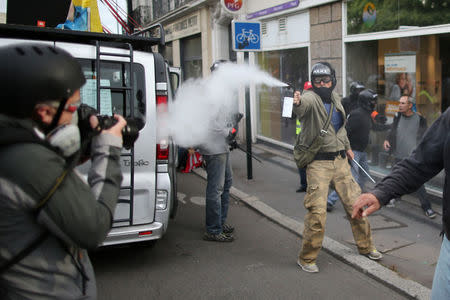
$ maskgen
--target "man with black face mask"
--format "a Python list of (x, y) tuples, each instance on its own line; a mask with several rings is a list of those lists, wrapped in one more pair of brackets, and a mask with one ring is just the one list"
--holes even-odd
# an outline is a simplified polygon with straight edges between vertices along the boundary
[[(86, 249), (93, 249), (102, 243), (111, 228), (113, 216), (118, 198), (122, 176), (120, 168), (120, 155), (122, 144), (122, 128), (127, 124), (123, 117), (116, 115), (117, 124), (92, 138), (90, 171), (86, 182), (73, 168), (79, 159), (80, 133), (74, 121), (80, 101), (80, 89), (86, 82), (79, 63), (66, 51), (46, 44), (14, 44), (0, 48), (0, 88), (4, 94), (0, 111), (0, 299), (96, 299), (96, 287), (93, 269)], [(93, 115), (90, 120), (92, 128), (98, 124), (97, 118)]]
[[(357, 163), (367, 171), (369, 170), (367, 159), (367, 153), (364, 151), (369, 143), (369, 138), (370, 130), (381, 131), (387, 130), (391, 127), (389, 125), (379, 124), (372, 119), (371, 115), (375, 110), (378, 100), (377, 95), (372, 89), (365, 89), (359, 93), (358, 100), (358, 107), (350, 112), (347, 118), (347, 123), (346, 128), (348, 137), (354, 156), (353, 160), (350, 161), (351, 165), (351, 172), (362, 190), (367, 180), (367, 175), (360, 168)], [(336, 191), (332, 191), (327, 200), (327, 210), (331, 211), (338, 198)]]
[[(302, 96), (294, 100), (294, 110), (303, 126), (295, 147), (309, 147), (317, 136), (322, 132), (323, 138), (320, 148), (313, 161), (308, 164), (306, 168), (308, 187), (304, 202), (305, 207), (308, 211), (305, 217), (305, 223), (302, 246), (297, 263), (306, 272), (319, 272), (316, 262), (322, 243), (325, 229), (327, 196), (330, 184), (335, 188), (343, 204), (350, 222), (356, 244), (360, 253), (374, 260), (379, 260), (383, 256), (375, 249), (372, 239), (370, 226), (367, 218), (362, 218), (355, 222), (350, 217), (352, 210), (352, 205), (359, 195), (361, 191), (358, 185), (353, 179), (348, 162), (347, 156), (353, 159), (353, 155), (345, 127), (346, 120), (340, 97), (333, 90), (336, 85), (335, 71), (327, 62), (319, 62), (312, 67), (311, 78), (313, 89), (304, 92)], [(331, 122), (327, 129), (323, 128), (329, 113), (331, 113)]]

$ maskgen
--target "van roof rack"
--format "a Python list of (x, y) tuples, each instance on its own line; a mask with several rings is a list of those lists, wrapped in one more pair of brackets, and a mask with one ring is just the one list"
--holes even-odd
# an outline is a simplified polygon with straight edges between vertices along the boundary
[(24, 25), (0, 24), (0, 37), (35, 40), (45, 40), (87, 44), (91, 44), (95, 45), (97, 41), (111, 42), (128, 43), (132, 45), (134, 50), (151, 51), (151, 46), (159, 45), (164, 46), (165, 40), (163, 27), (159, 24), (155, 25), (160, 28), (160, 37), (147, 37), (139, 35), (139, 33), (132, 35), (108, 34), (92, 32), (78, 31), (50, 28), (46, 28)]

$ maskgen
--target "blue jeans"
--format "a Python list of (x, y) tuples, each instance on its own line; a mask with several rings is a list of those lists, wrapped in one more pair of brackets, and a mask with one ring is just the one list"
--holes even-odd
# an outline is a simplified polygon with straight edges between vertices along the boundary
[[(351, 172), (355, 180), (363, 191), (363, 186), (364, 186), (367, 179), (367, 175), (354, 163), (353, 160), (350, 161), (351, 165)], [(356, 151), (357, 150), (353, 151), (354, 155), (354, 160), (360, 164), (367, 172), (369, 172), (369, 168), (367, 160), (367, 154), (366, 152)], [(334, 189), (332, 189), (330, 194), (328, 195), (327, 202), (332, 205), (336, 205), (334, 204), (339, 200), (339, 196), (338, 195)]]
[(224, 154), (208, 155), (203, 155), (206, 163), (207, 180), (206, 197), (206, 231), (211, 234), (218, 234), (222, 232), (222, 226), (225, 222), (227, 217), (229, 202), (229, 192), (232, 185), (232, 171), (229, 157), (229, 153), (222, 153)]
[(449, 286), (450, 278), (450, 242), (445, 234), (443, 240), (441, 247), (439, 258), (436, 266), (432, 286), (431, 299), (434, 300), (446, 299), (450, 299), (450, 284)]

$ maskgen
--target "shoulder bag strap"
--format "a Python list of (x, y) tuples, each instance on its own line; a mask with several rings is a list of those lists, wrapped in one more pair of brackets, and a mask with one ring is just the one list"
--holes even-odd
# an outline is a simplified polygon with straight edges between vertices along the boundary
[(332, 115), (334, 108), (334, 104), (332, 101), (331, 104), (330, 110), (328, 114), (327, 119), (324, 125), (319, 134), (322, 136), (324, 136), (326, 134), (331, 121)]
[[(38, 247), (47, 239), (49, 235), (49, 231), (45, 229), (43, 233), (33, 240), (24, 248), (18, 253), (4, 264), (0, 266), (0, 275), (12, 266), (20, 261), (32, 252)], [(61, 175), (57, 178), (55, 183), (46, 195), (47, 196), (43, 197), (36, 207), (35, 213), (37, 214), (51, 197), (63, 181), (66, 176), (68, 172), (71, 168), (66, 168)]]

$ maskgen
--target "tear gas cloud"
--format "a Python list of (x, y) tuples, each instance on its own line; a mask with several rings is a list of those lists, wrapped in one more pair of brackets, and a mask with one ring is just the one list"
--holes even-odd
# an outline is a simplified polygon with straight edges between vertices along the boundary
[[(284, 83), (272, 77), (267, 73), (254, 66), (230, 63), (223, 63), (213, 72), (207, 78), (203, 78), (188, 80), (182, 84), (178, 90), (174, 101), (169, 107), (167, 113), (159, 114), (159, 136), (170, 136), (174, 139), (175, 143), (183, 147), (195, 147), (201, 145), (206, 145), (210, 148), (214, 147), (214, 142), (211, 138), (211, 124), (220, 120), (226, 120), (225, 116), (238, 112), (238, 93), (240, 88), (253, 84), (263, 84), (269, 86), (287, 86)], [(225, 122), (222, 128), (226, 128)]]

